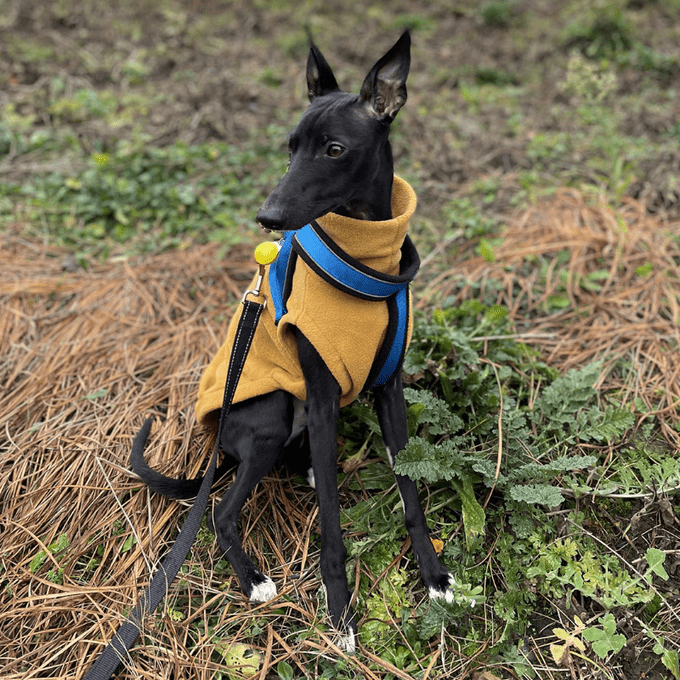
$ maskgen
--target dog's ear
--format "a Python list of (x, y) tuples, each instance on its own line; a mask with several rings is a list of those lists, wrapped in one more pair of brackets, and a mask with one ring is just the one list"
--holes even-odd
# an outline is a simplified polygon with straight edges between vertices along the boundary
[(308, 94), (310, 101), (316, 97), (325, 95), (331, 92), (339, 91), (339, 87), (332, 71), (327, 62), (317, 47), (312, 42), (307, 63), (307, 69), (306, 73), (308, 90)]
[(371, 114), (390, 123), (405, 103), (407, 98), (406, 81), (410, 66), (410, 34), (407, 29), (395, 44), (373, 67), (365, 79), (360, 92), (360, 97), (366, 104)]

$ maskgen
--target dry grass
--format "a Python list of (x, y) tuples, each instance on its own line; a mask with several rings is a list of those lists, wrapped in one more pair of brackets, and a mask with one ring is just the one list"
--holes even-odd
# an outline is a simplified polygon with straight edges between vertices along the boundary
[[(501, 287), (496, 302), (508, 308), (523, 341), (539, 347), (546, 362), (562, 371), (601, 359), (604, 368), (598, 387), (616, 391), (625, 404), (637, 400), (644, 405), (640, 421), (657, 415), (666, 438), (675, 445), (680, 444), (680, 364), (676, 358), (680, 340), (680, 222), (649, 214), (642, 203), (624, 197), (623, 208), (615, 210), (573, 190), (561, 190), (510, 220), (490, 263), (480, 256), (467, 258), (442, 274), (428, 286), (438, 296), (452, 296), (458, 301), (472, 297), (474, 285)], [(628, 360), (629, 371), (610, 371), (622, 359)], [(562, 312), (553, 302), (557, 299), (569, 304)], [(460, 287), (461, 274), (470, 284)]]
[[(1, 534), (0, 664), (6, 679), (81, 677), (149, 579), (149, 567), (163, 557), (179, 523), (177, 503), (145, 493), (126, 467), (131, 441), (146, 415), (158, 415), (147, 451), (149, 461), (168, 475), (190, 474), (199, 469), (212, 444), (196, 426), (192, 403), (201, 371), (224, 335), (231, 308), (253, 269), (248, 248), (219, 263), (211, 246), (130, 262), (102, 264), (87, 272), (65, 273), (59, 257), (9, 234), (0, 250), (0, 337), (2, 341), (0, 426), (5, 438), (0, 465)], [(680, 277), (680, 224), (649, 216), (642, 205), (629, 200), (620, 212), (594, 206), (574, 192), (563, 192), (513, 218), (492, 263), (472, 257), (432, 283), (431, 289), (469, 297), (472, 288), (455, 289), (449, 280), (462, 269), (471, 282), (501, 281), (498, 303), (509, 307), (520, 331), (532, 332), (548, 361), (561, 370), (602, 357), (607, 365), (624, 356), (632, 363), (630, 372), (610, 372), (603, 387), (617, 389), (626, 400), (638, 398), (661, 420), (667, 438), (677, 441), (680, 370), (677, 360)], [(173, 584), (164, 611), (147, 621), (148, 636), (138, 643), (134, 666), (119, 677), (212, 677), (221, 666), (207, 623), (227, 641), (245, 637), (262, 656), (260, 680), (281, 660), (287, 660), (298, 674), (314, 673), (314, 659), (336, 652), (321, 623), (313, 493), (282, 475), (282, 484), (263, 484), (242, 516), (246, 547), (287, 596), (268, 606), (253, 607), (245, 601), (232, 577), (219, 569), (217, 545), (206, 537), (195, 546), (182, 579)], [(408, 676), (367, 652), (352, 662), (358, 677)], [(31, 569), (31, 560), (64, 533), (68, 535), (68, 550), (58, 556), (47, 553), (41, 569)], [(443, 677), (437, 646), (421, 663), (427, 677)], [(575, 311), (550, 312), (549, 295), (567, 294)], [(599, 290), (588, 290), (579, 283), (595, 271)], [(312, 629), (306, 639), (285, 637), (290, 629)], [(568, 262), (558, 266), (557, 253), (569, 248)], [(173, 621), (174, 603), (184, 619)], [(367, 668), (361, 660), (373, 662), (381, 672)], [(139, 541), (127, 550), (134, 530)], [(549, 285), (535, 285), (541, 275)]]
[[(88, 272), (64, 273), (60, 258), (14, 235), (5, 238), (0, 256), (0, 327), (3, 351), (0, 379), (7, 388), (0, 399), (0, 430), (7, 435), (0, 466), (2, 496), (1, 539), (0, 663), (3, 678), (81, 678), (132, 605), (181, 524), (177, 503), (144, 492), (127, 467), (131, 440), (148, 414), (158, 415), (146, 452), (149, 462), (170, 475), (196, 474), (213, 446), (195, 422), (193, 403), (201, 372), (223, 338), (232, 308), (254, 269), (249, 247), (218, 263), (215, 246), (156, 256), (134, 264), (123, 262), (100, 265)], [(211, 536), (195, 545), (182, 578), (174, 583), (160, 613), (146, 622), (148, 637), (137, 642), (134, 666), (118, 677), (211, 677), (224, 666), (214, 648), (217, 642), (247, 641), (262, 657), (260, 678), (265, 678), (273, 665), (284, 659), (304, 673), (322, 656), (339, 654), (321, 621), (324, 606), (319, 590), (316, 512), (313, 490), (296, 486), (283, 474), (276, 484), (263, 484), (244, 510), (242, 521), (245, 548), (275, 581), (282, 596), (273, 607), (253, 607), (243, 598), (233, 576), (218, 567), (219, 551)], [(284, 638), (291, 626), (314, 631), (306, 641), (291, 643)], [(46, 548), (66, 533), (69, 550), (53, 556)], [(356, 658), (352, 663), (365, 678), (379, 677)], [(47, 553), (43, 567), (31, 569), (31, 561), (43, 550)], [(182, 621), (173, 621), (174, 611), (182, 612)], [(376, 663), (389, 671), (391, 665), (378, 659)], [(252, 633), (255, 621), (263, 632)], [(133, 533), (138, 542), (128, 549)]]

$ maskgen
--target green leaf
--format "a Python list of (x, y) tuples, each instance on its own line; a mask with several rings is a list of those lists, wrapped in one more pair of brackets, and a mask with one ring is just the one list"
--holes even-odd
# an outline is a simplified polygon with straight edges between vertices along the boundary
[(29, 571), (32, 573), (36, 573), (44, 563), (49, 553), (50, 554), (57, 554), (68, 548), (69, 544), (68, 534), (62, 533), (57, 539), (47, 546), (47, 551), (41, 550), (36, 554), (29, 564)]
[(293, 680), (294, 676), (293, 667), (285, 661), (280, 661), (277, 665), (276, 670), (278, 675), (281, 680)]
[(547, 484), (532, 484), (528, 485), (520, 485), (512, 486), (508, 491), (510, 496), (513, 500), (525, 502), (529, 504), (533, 504), (544, 505), (550, 508), (559, 506), (563, 501), (563, 497), (559, 489)]
[(417, 390), (410, 388), (404, 388), (404, 396), (409, 406), (409, 419), (417, 414), (417, 424), (428, 426), (428, 433), (432, 435), (447, 434), (457, 431), (462, 427), (462, 421), (458, 416), (454, 415), (445, 401), (436, 397), (426, 390)]
[(655, 653), (661, 656), (661, 660), (663, 664), (672, 674), (676, 680), (680, 680), (680, 662), (678, 652), (674, 650), (665, 649), (661, 643), (657, 642), (653, 649)]
[(509, 475), (509, 479), (518, 481), (529, 480), (545, 479), (546, 475), (551, 477), (562, 473), (585, 469), (597, 463), (597, 457), (589, 455), (582, 456), (578, 455), (572, 456), (568, 456), (564, 455), (542, 464), (533, 462), (522, 465), (516, 471)]
[(635, 271), (636, 275), (640, 277), (645, 278), (649, 277), (654, 271), (654, 267), (651, 262), (647, 261), (642, 265), (636, 267)]
[(559, 665), (563, 662), (565, 655), (569, 656), (571, 646), (576, 648), (581, 652), (585, 652), (585, 646), (583, 642), (579, 637), (583, 631), (583, 623), (579, 617), (575, 615), (575, 621), (576, 627), (574, 631), (570, 632), (562, 628), (554, 628), (552, 632), (559, 640), (562, 640), (564, 644), (550, 644), (550, 648), (551, 654), (555, 662)]
[(165, 606), (165, 613), (171, 620), (179, 622), (184, 620), (185, 616), (183, 612), (174, 608), (171, 605), (167, 604)]
[(598, 291), (602, 290), (601, 281), (607, 281), (611, 275), (609, 271), (605, 269), (594, 271), (588, 274), (585, 279), (581, 279), (580, 283), (583, 288), (592, 291)]
[(556, 294), (548, 296), (547, 301), (547, 305), (549, 309), (564, 309), (569, 307), (571, 303), (570, 299), (565, 295)]
[(63, 577), (64, 567), (57, 567), (59, 568), (51, 569), (46, 575), (46, 579), (51, 582), (56, 584), (63, 585)]
[(425, 405), (421, 403), (412, 403), (407, 410), (407, 424), (409, 437), (415, 436), (418, 427), (418, 423), (421, 415), (426, 409)]
[(626, 638), (622, 635), (616, 633), (616, 623), (612, 614), (608, 613), (598, 620), (603, 624), (603, 628), (594, 627), (586, 628), (583, 633), (583, 637), (591, 643), (593, 650), (602, 660), (611, 653), (616, 654), (622, 649), (626, 642)]
[(495, 259), (495, 257), (492, 246), (488, 240), (483, 237), (480, 241), (478, 248), (478, 252), (483, 258), (487, 262), (493, 262)]
[(454, 389), (450, 379), (448, 377), (443, 371), (439, 371), (438, 374), (443, 395), (444, 399), (447, 403), (452, 403), (454, 400)]
[(124, 542), (120, 550), (121, 554), (129, 551), (136, 542), (135, 536), (132, 533)]
[(413, 437), (408, 442), (405, 448), (397, 454), (394, 467), (395, 473), (407, 476), (415, 481), (423, 480), (427, 483), (434, 483), (441, 480), (447, 481), (459, 475), (459, 471), (463, 466), (463, 456), (458, 450), (457, 441), (449, 440), (437, 445), (432, 444), (422, 437)]
[(101, 388), (81, 398), (88, 400), (93, 400), (104, 397), (108, 394), (108, 388)]
[(34, 557), (31, 561), (29, 565), (29, 571), (32, 573), (36, 573), (40, 568), (46, 559), (47, 557), (47, 552), (41, 549)]
[(114, 216), (117, 222), (125, 226), (129, 225), (130, 221), (121, 208), (116, 208), (114, 212)]
[(452, 485), (457, 492), (461, 500), (462, 506), (462, 514), (467, 548), (470, 549), (478, 538), (483, 535), (485, 527), (485, 512), (481, 505), (477, 501), (471, 479), (466, 477), (461, 483), (455, 480), (450, 481)]
[(645, 556), (649, 567), (647, 574), (655, 574), (664, 580), (668, 580), (669, 576), (663, 565), (665, 560), (665, 553), (662, 551), (654, 548), (650, 548), (646, 552)]
[(226, 677), (235, 680), (254, 676), (258, 672), (261, 661), (261, 654), (253, 648), (241, 643), (235, 643), (231, 640), (227, 642), (222, 641), (215, 645), (215, 650), (224, 658)]
[(69, 541), (67, 533), (62, 533), (55, 541), (48, 546), (49, 550), (54, 554), (61, 552), (66, 549), (69, 545)]
[(593, 387), (601, 371), (601, 365), (598, 361), (579, 369), (572, 369), (564, 375), (557, 378), (541, 392), (536, 402), (536, 412), (540, 411), (553, 423), (573, 422), (573, 416), (574, 412), (587, 406), (596, 393)]
[(610, 408), (603, 412), (597, 407), (593, 406), (587, 412), (583, 412), (577, 420), (580, 425), (576, 436), (583, 441), (593, 440), (603, 443), (608, 443), (620, 437), (634, 425), (635, 417), (630, 410)]
[(565, 641), (569, 640), (573, 637), (571, 633), (562, 628), (554, 628), (552, 631), (555, 636), (559, 639)]
[(495, 305), (486, 310), (485, 315), (488, 320), (492, 322), (497, 323), (505, 318), (510, 314), (507, 308), (501, 305)]
[(430, 602), (424, 612), (419, 618), (417, 623), (419, 636), (423, 639), (427, 640), (441, 633), (442, 626), (447, 627), (455, 617), (453, 606), (447, 606), (441, 598)]

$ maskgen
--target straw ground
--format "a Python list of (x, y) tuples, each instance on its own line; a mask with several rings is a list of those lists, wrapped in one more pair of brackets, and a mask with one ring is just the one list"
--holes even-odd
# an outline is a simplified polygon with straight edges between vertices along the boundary
[[(0, 253), (3, 280), (0, 286), (1, 381), (7, 387), (0, 401), (0, 429), (5, 435), (0, 472), (2, 495), (2, 597), (0, 608), (3, 678), (80, 677), (131, 606), (180, 525), (184, 505), (148, 494), (126, 468), (131, 440), (146, 415), (157, 415), (148, 455), (152, 464), (170, 475), (196, 474), (211, 449), (211, 440), (194, 423), (193, 402), (202, 369), (224, 335), (231, 311), (253, 268), (248, 249), (238, 248), (219, 261), (215, 246), (202, 246), (133, 261), (108, 262), (86, 271), (68, 271), (66, 254), (23, 239), (16, 232), (5, 235)], [(677, 349), (680, 246), (680, 223), (653, 216), (631, 199), (617, 212), (569, 189), (509, 217), (503, 237), (486, 258), (469, 253), (450, 259), (451, 269), (422, 289), (420, 307), (445, 298), (459, 302), (490, 288), (514, 318), (519, 340), (536, 344), (551, 365), (561, 370), (604, 359), (599, 389), (636, 408), (640, 423), (653, 417), (670, 446), (677, 445), (680, 372), (672, 358)], [(246, 549), (277, 583), (282, 596), (269, 604), (253, 608), (241, 595), (206, 528), (158, 614), (149, 619), (125, 677), (210, 677), (231, 665), (252, 664), (259, 678), (274, 677), (289, 665), (297, 677), (316, 677), (326, 660), (339, 654), (326, 634), (318, 567), (318, 538), (313, 491), (284, 471), (262, 484), (242, 515)], [(459, 651), (464, 642), (450, 632), (443, 648), (436, 639), (421, 651), (420, 678), (463, 677), (483, 648), (469, 659)], [(414, 677), (364, 648), (347, 666), (347, 677)], [(368, 497), (343, 486), (343, 504), (350, 505)], [(672, 521), (655, 529), (678, 537)], [(548, 643), (534, 640), (537, 653)], [(384, 575), (370, 575), (374, 587)]]

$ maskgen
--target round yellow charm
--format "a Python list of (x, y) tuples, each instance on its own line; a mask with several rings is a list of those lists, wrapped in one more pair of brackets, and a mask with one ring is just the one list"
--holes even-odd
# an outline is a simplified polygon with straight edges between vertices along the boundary
[(275, 261), (278, 255), (279, 249), (279, 245), (274, 242), (263, 242), (257, 246), (254, 252), (255, 261), (260, 265), (268, 265)]

